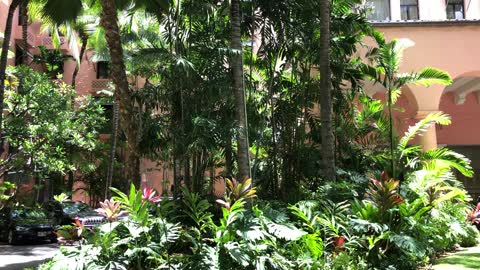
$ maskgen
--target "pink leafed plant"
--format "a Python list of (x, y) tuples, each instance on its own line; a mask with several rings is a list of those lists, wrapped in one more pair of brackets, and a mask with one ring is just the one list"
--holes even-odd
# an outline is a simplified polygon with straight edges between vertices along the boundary
[(156, 192), (154, 189), (148, 187), (144, 187), (143, 192), (142, 199), (143, 201), (147, 201), (147, 200), (154, 203), (157, 203), (161, 201), (161, 197), (159, 196), (155, 196)]
[(125, 215), (129, 213), (126, 211), (121, 210), (121, 204), (120, 202), (116, 202), (112, 199), (108, 200), (107, 199), (103, 202), (100, 202), (101, 208), (96, 209), (95, 211), (99, 213), (101, 215), (107, 218), (108, 221), (111, 222), (115, 221), (120, 217)]

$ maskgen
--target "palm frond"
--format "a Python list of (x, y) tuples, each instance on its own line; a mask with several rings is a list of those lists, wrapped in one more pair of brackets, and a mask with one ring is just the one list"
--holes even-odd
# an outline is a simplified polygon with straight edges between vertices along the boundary
[(397, 148), (399, 152), (403, 155), (403, 151), (406, 149), (407, 145), (415, 136), (420, 134), (421, 132), (425, 132), (432, 124), (449, 125), (451, 122), (450, 117), (442, 112), (437, 113), (433, 113), (429, 114), (423, 119), (418, 122), (413, 126), (410, 126), (405, 135), (401, 138)]
[(449, 85), (452, 83), (452, 79), (448, 73), (444, 71), (431, 67), (426, 67), (417, 73), (407, 73), (398, 75), (396, 83), (396, 87), (401, 87), (407, 84), (412, 84), (424, 86), (428, 87), (434, 84)]

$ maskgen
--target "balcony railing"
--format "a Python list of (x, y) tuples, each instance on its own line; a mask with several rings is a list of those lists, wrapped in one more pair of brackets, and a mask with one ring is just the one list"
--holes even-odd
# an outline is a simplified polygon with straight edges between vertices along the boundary
[[(52, 37), (47, 35), (41, 35), (37, 36), (37, 46), (44, 46), (48, 49), (54, 49), (53, 40), (52, 42)], [(68, 45), (65, 37), (60, 37), (60, 49), (68, 49)]]
[[(35, 46), (36, 36), (31, 28), (28, 28), (27, 33), (27, 42), (29, 46)], [(21, 29), (22, 28), (18, 28), (19, 30), (15, 32), (15, 39), (20, 40), (24, 39), (23, 38), (23, 33)]]
[(108, 90), (109, 88), (109, 84), (111, 83), (111, 79), (96, 79), (92, 81), (92, 85), (91, 85), (93, 94), (94, 93), (103, 90)]

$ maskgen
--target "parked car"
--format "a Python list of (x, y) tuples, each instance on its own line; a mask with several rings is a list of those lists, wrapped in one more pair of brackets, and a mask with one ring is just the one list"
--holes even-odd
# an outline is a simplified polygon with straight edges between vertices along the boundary
[(47, 241), (56, 242), (57, 238), (55, 233), (54, 222), (42, 208), (31, 208), (20, 206), (16, 206), (14, 207), (3, 208), (0, 212), (0, 238), (6, 241), (10, 244), (16, 244), (22, 242), (32, 242)]
[(92, 227), (105, 222), (105, 218), (98, 213), (88, 205), (82, 202), (65, 201), (63, 202), (55, 201), (51, 201), (44, 204), (44, 208), (50, 213), (52, 214), (55, 220), (58, 225), (69, 225), (75, 222), (76, 217), (81, 222), (84, 227)]

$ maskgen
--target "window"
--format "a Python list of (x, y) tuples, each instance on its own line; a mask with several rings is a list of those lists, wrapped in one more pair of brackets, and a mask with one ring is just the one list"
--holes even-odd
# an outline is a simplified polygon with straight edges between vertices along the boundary
[(368, 15), (368, 19), (370, 20), (377, 21), (383, 21), (390, 20), (390, 0), (368, 0), (367, 3), (367, 7), (370, 11)]
[(16, 47), (15, 56), (15, 66), (18, 66), (26, 63), (27, 58), (27, 54), (24, 49), (23, 49), (17, 45)]
[(445, 0), (447, 1), (446, 4), (447, 4), (446, 9), (447, 15), (447, 19), (464, 19), (464, 1), (462, 0)]
[(113, 107), (114, 105), (107, 99), (109, 98), (102, 97), (98, 96), (100, 97), (95, 97), (95, 100), (99, 103), (103, 110), (106, 121), (99, 129), (100, 134), (111, 134), (112, 130), (113, 120), (113, 112), (114, 108)]
[(418, 0), (401, 0), (400, 9), (401, 7), (401, 19), (404, 20), (417, 20), (419, 19), (418, 6)]
[(110, 76), (110, 70), (109, 63), (105, 61), (101, 61), (97, 62), (97, 79), (108, 79)]

